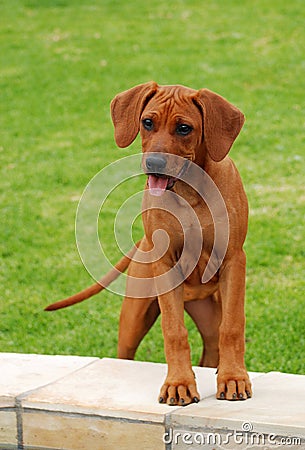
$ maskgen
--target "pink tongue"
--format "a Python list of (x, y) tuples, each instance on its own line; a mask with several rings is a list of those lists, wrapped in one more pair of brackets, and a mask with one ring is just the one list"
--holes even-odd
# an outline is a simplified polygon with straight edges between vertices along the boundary
[(168, 180), (167, 178), (163, 178), (157, 177), (153, 175), (149, 175), (148, 178), (148, 183), (150, 194), (151, 194), (155, 196), (160, 196), (163, 194), (166, 189)]

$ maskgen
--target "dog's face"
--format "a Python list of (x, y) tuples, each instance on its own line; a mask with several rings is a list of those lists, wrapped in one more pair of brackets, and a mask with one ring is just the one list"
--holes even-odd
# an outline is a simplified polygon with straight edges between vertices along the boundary
[(170, 189), (174, 184), (176, 179), (184, 168), (184, 161), (193, 161), (201, 166), (207, 155), (215, 161), (221, 161), (228, 153), (244, 122), (244, 116), (239, 110), (220, 96), (206, 89), (202, 89), (198, 91), (182, 86), (158, 86), (154, 81), (135, 87), (117, 95), (111, 103), (111, 110), (115, 131), (116, 142), (121, 147), (125, 147), (131, 144), (139, 132), (142, 140), (143, 162), (143, 168), (149, 177), (149, 186), (155, 195), (161, 195), (165, 189)]
[(193, 101), (194, 91), (178, 86), (167, 86), (159, 89), (158, 91), (147, 104), (142, 113), (140, 119), (140, 133), (142, 141), (143, 161), (142, 163), (144, 172), (148, 175), (148, 186), (152, 194), (161, 195), (165, 189), (171, 189), (185, 167), (184, 160), (194, 161), (203, 140), (203, 124), (202, 115), (198, 107)]
[(167, 86), (160, 88), (154, 96), (149, 100), (142, 113), (140, 119), (140, 132), (142, 140), (142, 148), (144, 153), (153, 152), (162, 152), (170, 154), (174, 154), (193, 161), (195, 158), (196, 151), (201, 145), (203, 138), (203, 119), (200, 111), (194, 100), (195, 91), (179, 86)]

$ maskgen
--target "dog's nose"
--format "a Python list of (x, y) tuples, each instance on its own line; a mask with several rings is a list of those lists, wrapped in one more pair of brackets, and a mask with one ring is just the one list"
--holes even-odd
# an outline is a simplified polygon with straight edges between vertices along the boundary
[(148, 172), (152, 173), (161, 174), (163, 173), (166, 166), (166, 160), (164, 156), (160, 155), (151, 155), (146, 158), (146, 167), (148, 171)]

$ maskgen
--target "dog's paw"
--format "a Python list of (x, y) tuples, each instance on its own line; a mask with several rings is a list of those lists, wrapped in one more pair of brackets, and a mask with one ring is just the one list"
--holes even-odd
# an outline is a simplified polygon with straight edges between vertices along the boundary
[(245, 400), (252, 397), (252, 392), (251, 383), (248, 375), (246, 371), (243, 371), (237, 375), (229, 374), (223, 374), (220, 372), (218, 372), (217, 383), (217, 389), (216, 398), (220, 400), (228, 400), (232, 401), (241, 400)]
[(166, 403), (171, 406), (185, 406), (191, 403), (198, 403), (200, 400), (200, 396), (197, 390), (195, 380), (193, 379), (188, 382), (182, 381), (171, 382), (171, 383), (166, 380), (162, 387), (160, 391), (159, 398), (159, 403)]

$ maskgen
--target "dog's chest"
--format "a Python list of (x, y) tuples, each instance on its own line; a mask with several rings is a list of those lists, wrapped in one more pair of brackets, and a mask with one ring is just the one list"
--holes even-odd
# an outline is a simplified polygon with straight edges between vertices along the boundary
[(153, 240), (153, 234), (158, 230), (162, 230), (166, 235), (171, 244), (171, 249), (174, 246), (177, 252), (184, 247), (191, 253), (198, 248), (203, 249), (208, 253), (212, 250), (214, 235), (214, 225), (212, 216), (208, 207), (204, 201), (196, 196), (191, 197), (192, 203), (175, 192), (169, 191), (165, 192), (161, 197), (153, 197), (146, 191), (143, 198), (142, 213), (143, 223), (146, 237), (150, 240)]

